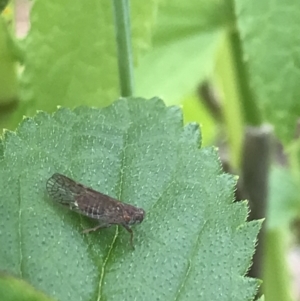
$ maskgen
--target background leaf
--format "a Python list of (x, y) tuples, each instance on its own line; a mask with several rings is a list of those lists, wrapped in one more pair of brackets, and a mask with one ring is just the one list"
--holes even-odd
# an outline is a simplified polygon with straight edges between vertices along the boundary
[[(33, 3), (30, 16), (31, 28), (26, 39), (25, 48), (25, 68), (22, 78), (21, 98), (26, 101), (24, 108), (27, 114), (33, 114), (36, 109), (55, 110), (57, 105), (62, 105), (73, 107), (80, 105), (106, 106), (119, 95), (119, 88), (117, 68), (116, 46), (113, 17), (111, 2), (93, 0), (86, 2), (81, 1), (57, 0), (47, 2), (38, 0)], [(146, 48), (150, 39), (151, 28), (154, 18), (154, 12), (158, 1), (152, 0), (145, 4), (138, 1), (132, 1), (132, 22), (134, 47), (136, 58), (141, 50)]]
[(285, 231), (288, 229), (291, 222), (294, 219), (298, 216), (300, 211), (299, 196), (299, 187), (298, 183), (289, 170), (285, 168), (273, 167), (270, 174), (269, 195), (269, 207), (267, 219), (267, 228), (271, 230), (280, 229)]
[(300, 93), (299, 86), (300, 76), (299, 72), (300, 56), (299, 48), (300, 40), (298, 33), (300, 29), (300, 1), (289, 1), (285, 2), (277, 0), (271, 1), (265, 0), (253, 5), (253, 1), (236, 1), (237, 17), (241, 38), (244, 49), (244, 55), (248, 64), (251, 77), (251, 84), (263, 111), (268, 120), (274, 125), (277, 134), (285, 143), (291, 140), (295, 133), (295, 125), (300, 113), (300, 102), (299, 104)]
[[(60, 300), (175, 300), (251, 300), (257, 291), (258, 281), (244, 276), (250, 264), (260, 222), (245, 222), (248, 210), (246, 202), (233, 203), (233, 189), (236, 182), (233, 176), (222, 173), (216, 151), (212, 148), (199, 149), (200, 135), (197, 124), (182, 125), (182, 112), (176, 107), (166, 108), (161, 100), (124, 99), (102, 110), (82, 107), (74, 110), (60, 109), (51, 116), (41, 112), (33, 118), (26, 118), (15, 133), (5, 132), (0, 149), (0, 245), (0, 268), (24, 278), (37, 288)], [(51, 202), (45, 192), (45, 181), (55, 172), (60, 172), (102, 192), (145, 209), (147, 214), (143, 223), (134, 229), (134, 252), (130, 247), (128, 234), (123, 228), (112, 227), (86, 236), (80, 232), (95, 223)]]
[(211, 75), (214, 67), (217, 50), (222, 40), (224, 33), (224, 26), (228, 21), (230, 17), (228, 5), (226, 1), (213, 0), (212, 1), (202, 0), (191, 0), (187, 2), (177, 0), (167, 1), (163, 2), (159, 10), (153, 37), (153, 49), (150, 51), (140, 60), (139, 65), (136, 69), (136, 77), (137, 95), (142, 95), (145, 97), (152, 97), (158, 95), (162, 96), (164, 100), (167, 104), (177, 104), (185, 97), (195, 91), (199, 83)]
[(37, 291), (25, 282), (19, 279), (18, 279), (11, 277), (2, 275), (1, 277), (0, 275), (0, 284), (1, 300), (4, 301), (53, 301), (53, 299), (50, 299), (40, 292)]
[(5, 22), (4, 18), (0, 14), (0, 83), (1, 81), (0, 90), (0, 105), (2, 106), (8, 104), (16, 100), (17, 94), (17, 80), (15, 58), (13, 54), (10, 43), (9, 31)]

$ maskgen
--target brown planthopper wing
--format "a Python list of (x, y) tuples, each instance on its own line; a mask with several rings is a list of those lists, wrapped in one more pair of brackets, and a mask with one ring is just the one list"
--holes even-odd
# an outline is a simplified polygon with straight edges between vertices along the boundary
[(72, 206), (73, 203), (74, 205), (75, 200), (75, 196), (79, 194), (80, 192), (80, 188), (75, 181), (65, 176), (58, 173), (54, 173), (48, 180), (46, 184), (46, 188), (49, 195), (54, 201), (60, 203), (64, 205), (68, 205)]
[(90, 217), (98, 220), (104, 224), (119, 224), (123, 222), (123, 204), (117, 200), (83, 185), (59, 173), (55, 173), (47, 182), (46, 187), (51, 198), (55, 201), (68, 206), (73, 210)]

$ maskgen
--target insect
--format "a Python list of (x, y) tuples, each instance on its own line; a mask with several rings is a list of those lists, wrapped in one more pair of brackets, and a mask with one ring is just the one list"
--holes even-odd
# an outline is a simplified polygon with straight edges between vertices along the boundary
[(59, 173), (54, 173), (47, 181), (46, 186), (49, 196), (55, 201), (63, 205), (68, 207), (72, 210), (84, 215), (90, 217), (99, 221), (99, 225), (93, 228), (85, 229), (82, 233), (87, 233), (91, 231), (95, 231), (100, 228), (109, 227), (112, 225), (122, 225), (130, 234), (130, 242), (133, 249), (133, 232), (131, 228), (132, 225), (141, 223), (143, 220), (146, 212), (141, 208), (136, 207), (129, 204), (123, 203), (107, 195), (101, 193), (83, 185)]

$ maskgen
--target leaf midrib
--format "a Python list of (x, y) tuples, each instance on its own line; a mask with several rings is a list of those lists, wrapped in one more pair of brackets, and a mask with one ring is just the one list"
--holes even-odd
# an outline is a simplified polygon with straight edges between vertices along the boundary
[[(105, 270), (110, 257), (115, 245), (115, 243), (119, 233), (118, 228), (116, 225), (116, 229), (115, 234), (109, 249), (106, 257), (104, 260), (101, 270), (100, 281), (99, 279), (98, 294), (97, 301), (100, 301), (102, 298), (102, 291), (103, 283), (105, 276)], [(125, 133), (123, 137), (124, 137), (124, 144), (122, 152), (122, 157), (120, 171), (119, 188), (118, 199), (120, 200), (124, 199), (122, 197), (123, 192), (124, 180), (123, 182), (124, 174), (124, 169), (126, 158), (126, 151), (128, 144), (128, 134), (129, 128), (128, 128)]]

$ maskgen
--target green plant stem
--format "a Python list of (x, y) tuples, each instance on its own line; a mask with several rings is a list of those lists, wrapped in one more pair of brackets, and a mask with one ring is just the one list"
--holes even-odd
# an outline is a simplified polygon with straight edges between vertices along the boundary
[(287, 233), (285, 229), (268, 229), (266, 232), (266, 238), (265, 251), (266, 253), (264, 257), (265, 261), (264, 266), (263, 289), (265, 296), (266, 301), (272, 300), (291, 301), (295, 299), (291, 295), (290, 275), (286, 258), (287, 250), (286, 251), (287, 241)]
[(133, 60), (131, 40), (130, 27), (130, 19), (129, 4), (129, 0), (113, 0), (113, 8), (115, 24), (116, 39), (118, 60), (119, 75), (120, 87), (120, 93), (122, 97), (132, 96), (134, 92)]
[(249, 71), (246, 62), (243, 58), (243, 54), (242, 45), (238, 30), (236, 16), (234, 10), (234, 1), (232, 0), (230, 1), (231, 9), (231, 14), (233, 22), (231, 28), (229, 31), (229, 39), (230, 51), (232, 55), (232, 60), (233, 66), (232, 66), (235, 71), (238, 90), (238, 96), (240, 100), (241, 104), (242, 113), (245, 120), (245, 124), (252, 126), (257, 126), (261, 125), (263, 121), (257, 102), (256, 98), (250, 86)]
[(259, 109), (254, 95), (250, 88), (248, 72), (246, 62), (242, 59), (243, 55), (242, 52), (240, 39), (237, 31), (233, 31), (233, 32), (229, 34), (229, 43), (230, 41), (232, 55), (235, 59), (232, 60), (234, 64), (234, 68), (237, 76), (236, 76), (239, 94), (239, 96), (241, 103), (241, 107), (245, 120), (245, 124), (255, 126), (262, 124), (262, 117)]

